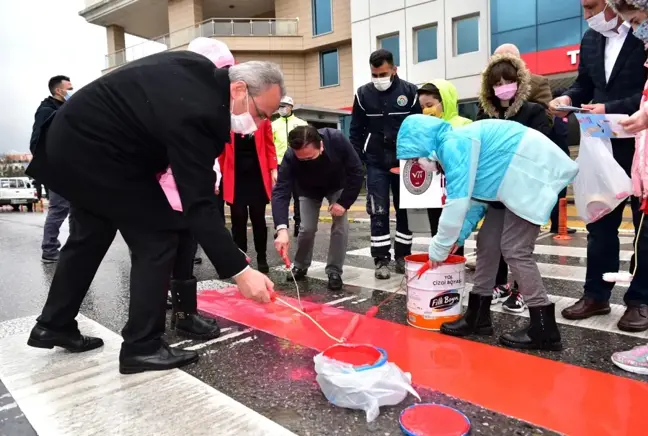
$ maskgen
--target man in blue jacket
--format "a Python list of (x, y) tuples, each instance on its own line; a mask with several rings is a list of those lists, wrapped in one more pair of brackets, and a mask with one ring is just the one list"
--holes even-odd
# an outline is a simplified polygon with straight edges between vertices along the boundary
[[(61, 245), (58, 239), (61, 225), (68, 216), (70, 209), (70, 205), (68, 201), (53, 191), (49, 191), (48, 199), (49, 203), (48, 211), (44, 227), (44, 234), (42, 244), (42, 261), (45, 263), (57, 263), (59, 256), (59, 250)], [(44, 99), (39, 106), (35, 114), (35, 118), (30, 143), (30, 150), (34, 153), (34, 148), (41, 134), (43, 127), (48, 119), (55, 114), (58, 109), (69, 99), (73, 91), (73, 87), (68, 76), (59, 75), (51, 78), (48, 83), (48, 87), (51, 95)]]
[(407, 211), (399, 208), (399, 191), (400, 187), (399, 162), (396, 156), (396, 138), (402, 123), (409, 114), (419, 114), (423, 111), (418, 101), (417, 86), (399, 78), (392, 53), (384, 49), (380, 49), (370, 54), (370, 64), (372, 77), (371, 82), (358, 88), (354, 101), (350, 131), (350, 140), (357, 153), (366, 165), (367, 175), (367, 211), (371, 220), (371, 253), (375, 263), (375, 278), (380, 279), (390, 279), (390, 272), (388, 267), (391, 258), (390, 211), (390, 189), (393, 196), (393, 201), (396, 212), (396, 232), (394, 246), (397, 273), (403, 274), (405, 270), (404, 257), (410, 254), (413, 238), (408, 226)]
[(333, 291), (341, 290), (343, 283), (341, 278), (347, 247), (349, 226), (347, 216), (347, 211), (358, 197), (363, 182), (363, 171), (361, 162), (348, 139), (339, 130), (328, 128), (318, 130), (312, 126), (298, 126), (291, 131), (288, 136), (289, 147), (279, 168), (278, 179), (272, 194), (272, 212), (277, 234), (274, 246), (283, 257), (288, 255), (290, 240), (287, 228), (291, 194), (294, 185), (299, 196), (301, 212), (301, 228), (298, 238), (298, 244), (292, 273), (296, 280), (304, 280), (311, 264), (321, 205), (325, 197), (329, 204), (329, 212), (333, 218), (326, 271), (329, 280), (328, 288)]

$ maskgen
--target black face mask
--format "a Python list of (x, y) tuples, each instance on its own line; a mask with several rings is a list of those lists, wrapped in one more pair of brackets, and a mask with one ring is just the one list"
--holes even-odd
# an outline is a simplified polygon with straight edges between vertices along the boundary
[(328, 164), (328, 159), (325, 155), (322, 151), (319, 156), (315, 159), (303, 160), (298, 160), (301, 167), (308, 171), (316, 170)]

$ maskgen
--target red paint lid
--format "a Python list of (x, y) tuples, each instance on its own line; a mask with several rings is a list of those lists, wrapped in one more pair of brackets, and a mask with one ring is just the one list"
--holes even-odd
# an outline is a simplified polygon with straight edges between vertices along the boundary
[(470, 422), (464, 414), (453, 408), (437, 404), (429, 403), (427, 404), (418, 404), (408, 407), (401, 413), (399, 421), (402, 429), (405, 434), (409, 436), (463, 436), (469, 433), (471, 426)]
[(366, 368), (378, 366), (382, 364), (386, 361), (386, 352), (376, 347), (370, 345), (354, 344), (336, 344), (324, 350), (323, 355), (328, 358), (352, 365), (356, 367), (366, 367)]

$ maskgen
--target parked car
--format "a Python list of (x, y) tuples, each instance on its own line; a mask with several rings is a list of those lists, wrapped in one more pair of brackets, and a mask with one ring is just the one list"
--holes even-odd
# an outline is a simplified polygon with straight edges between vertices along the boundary
[(32, 212), (34, 207), (34, 203), (38, 202), (36, 190), (28, 177), (4, 177), (0, 179), (0, 206), (11, 205), (15, 211), (20, 211), (20, 206), (25, 205), (30, 213)]

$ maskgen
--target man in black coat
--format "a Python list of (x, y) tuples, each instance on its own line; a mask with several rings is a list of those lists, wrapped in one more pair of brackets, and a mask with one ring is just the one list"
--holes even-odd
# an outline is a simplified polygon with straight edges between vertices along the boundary
[(394, 246), (397, 273), (404, 274), (405, 270), (404, 257), (410, 254), (413, 241), (413, 234), (409, 231), (407, 210), (399, 208), (400, 188), (399, 162), (396, 156), (396, 140), (401, 124), (409, 114), (422, 113), (422, 108), (418, 103), (417, 86), (399, 78), (392, 53), (384, 49), (379, 49), (372, 53), (369, 59), (372, 77), (371, 82), (358, 88), (353, 105), (350, 129), (350, 141), (362, 161), (366, 164), (367, 178), (367, 209), (371, 222), (371, 252), (375, 265), (375, 277), (382, 280), (390, 278), (391, 274), (388, 267), (391, 259), (390, 212), (390, 190), (393, 196), (393, 202), (396, 213), (396, 231)]
[(364, 176), (361, 162), (351, 144), (340, 130), (328, 128), (317, 130), (314, 126), (298, 126), (289, 133), (288, 140), (289, 148), (282, 161), (279, 171), (278, 179), (272, 194), (272, 211), (277, 234), (275, 247), (282, 256), (288, 253), (290, 238), (287, 230), (291, 192), (294, 187), (299, 196), (301, 211), (301, 226), (292, 274), (296, 280), (304, 279), (311, 264), (320, 210), (323, 199), (326, 198), (329, 204), (329, 212), (333, 218), (330, 238), (327, 264), (325, 271), (328, 276), (328, 288), (333, 291), (338, 291), (344, 286), (341, 278), (347, 247), (349, 226), (347, 212), (357, 198), (361, 188)]
[[(44, 226), (43, 238), (41, 246), (43, 263), (56, 263), (60, 255), (59, 250), (61, 245), (59, 241), (60, 227), (68, 216), (70, 209), (70, 203), (58, 193), (52, 191), (48, 196), (49, 203), (48, 210)], [(51, 78), (48, 83), (48, 88), (51, 94), (41, 102), (34, 116), (34, 122), (30, 144), (30, 149), (33, 153), (44, 126), (55, 113), (73, 94), (73, 87), (68, 76), (59, 75)], [(42, 184), (39, 180), (37, 186), (37, 193), (40, 201), (42, 194)]]
[(73, 207), (71, 233), (63, 249), (44, 309), (29, 337), (29, 345), (42, 348), (62, 347), (77, 353), (102, 346), (101, 339), (81, 336), (75, 318), (100, 263), (119, 230), (132, 252), (129, 319), (122, 332), (124, 340), (120, 356), (120, 372), (127, 373), (175, 368), (195, 361), (199, 358), (195, 352), (173, 349), (163, 342), (166, 296), (180, 228), (187, 224), (172, 209), (158, 182), (158, 175), (171, 165), (190, 229), (221, 277), (234, 277), (242, 295), (266, 303), (273, 285), (267, 277), (249, 267), (245, 256), (234, 243), (222, 220), (215, 193), (214, 161), (230, 137), (230, 129), (245, 134), (253, 132), (262, 120), (271, 117), (284, 93), (283, 76), (277, 65), (265, 62), (246, 62), (222, 71), (205, 56), (187, 51), (174, 51), (153, 55), (128, 64), (98, 79), (80, 90), (57, 112), (46, 135), (39, 140), (28, 173), (64, 195)]
[[(557, 116), (563, 117), (567, 114), (556, 109), (561, 106), (581, 106), (594, 114), (633, 114), (638, 110), (646, 78), (646, 55), (643, 43), (633, 35), (632, 29), (607, 5), (605, 0), (582, 0), (584, 15), (590, 27), (583, 37), (580, 50), (580, 61), (577, 79), (564, 95), (553, 100), (549, 105)], [(583, 298), (561, 312), (564, 317), (571, 320), (585, 319), (595, 315), (610, 314), (609, 301), (614, 284), (606, 282), (601, 278), (605, 272), (618, 272), (620, 243), (618, 236), (618, 229), (623, 219), (626, 202), (601, 219), (588, 225), (587, 268)], [(648, 283), (636, 276), (624, 298), (627, 308), (618, 325), (619, 329), (634, 332), (648, 330)], [(611, 139), (614, 158), (629, 176), (634, 153), (634, 139)], [(631, 202), (635, 232), (638, 228), (640, 219), (639, 200), (632, 196)]]

